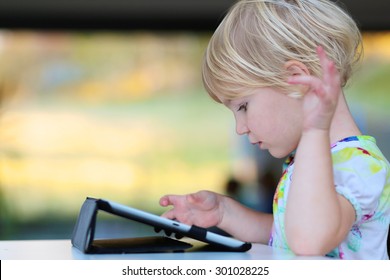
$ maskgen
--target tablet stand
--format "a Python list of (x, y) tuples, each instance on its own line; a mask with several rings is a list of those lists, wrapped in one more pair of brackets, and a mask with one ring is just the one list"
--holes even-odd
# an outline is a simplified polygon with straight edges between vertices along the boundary
[(83, 204), (80, 211), (73, 233), (71, 242), (74, 247), (87, 254), (131, 253), (172, 252), (183, 252), (184, 250), (192, 247), (192, 245), (181, 241), (162, 236), (141, 237), (131, 238), (107, 239), (102, 239), (94, 240), (95, 231), (98, 211), (103, 211), (114, 215), (103, 201), (88, 197)]

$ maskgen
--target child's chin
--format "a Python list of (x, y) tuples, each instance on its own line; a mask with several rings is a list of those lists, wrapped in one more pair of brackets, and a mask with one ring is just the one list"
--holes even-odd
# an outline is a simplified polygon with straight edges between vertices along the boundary
[(270, 154), (275, 158), (282, 159), (282, 158), (286, 158), (290, 153), (287, 153), (283, 151), (277, 150), (275, 150), (271, 148), (270, 148), (268, 149), (267, 149)]

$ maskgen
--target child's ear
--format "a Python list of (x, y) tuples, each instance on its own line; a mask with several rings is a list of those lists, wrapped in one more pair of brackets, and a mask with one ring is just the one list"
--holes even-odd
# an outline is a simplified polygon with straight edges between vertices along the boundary
[(304, 63), (294, 60), (288, 60), (284, 65), (284, 69), (288, 72), (288, 76), (303, 75), (310, 75), (310, 72)]
[[(292, 76), (303, 75), (310, 75), (310, 71), (309, 70), (304, 63), (294, 60), (288, 60), (284, 65), (284, 69), (286, 70), (287, 74), (286, 80), (287, 79)], [(306, 94), (309, 88), (308, 86), (300, 85), (294, 85), (296, 86), (292, 88), (293, 92), (288, 93), (288, 96), (295, 98), (299, 98)]]

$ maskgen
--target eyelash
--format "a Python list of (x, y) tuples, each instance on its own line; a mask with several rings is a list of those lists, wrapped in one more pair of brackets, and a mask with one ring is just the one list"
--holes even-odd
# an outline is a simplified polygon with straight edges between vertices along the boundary
[(239, 106), (237, 111), (242, 111), (242, 110), (246, 111), (247, 109), (247, 107), (248, 103), (246, 102), (240, 105)]

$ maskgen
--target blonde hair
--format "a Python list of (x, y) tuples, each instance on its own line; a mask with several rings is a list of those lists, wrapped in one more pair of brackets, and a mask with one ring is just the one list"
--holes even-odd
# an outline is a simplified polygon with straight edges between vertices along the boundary
[(330, 59), (333, 60), (341, 76), (342, 86), (346, 84), (356, 63), (360, 58), (362, 51), (361, 34), (353, 19), (342, 9), (333, 2), (326, 0), (240, 0), (232, 7), (215, 32), (210, 41), (205, 54), (202, 69), (203, 82), (207, 91), (215, 100), (220, 101), (217, 97), (217, 93), (230, 100), (241, 96), (250, 94), (250, 90), (259, 87), (276, 87), (296, 95), (296, 90), (286, 82), (288, 72), (284, 68), (285, 63), (290, 60), (296, 60), (305, 64), (312, 75), (321, 76), (321, 67), (316, 52), (317, 46), (322, 46)]

